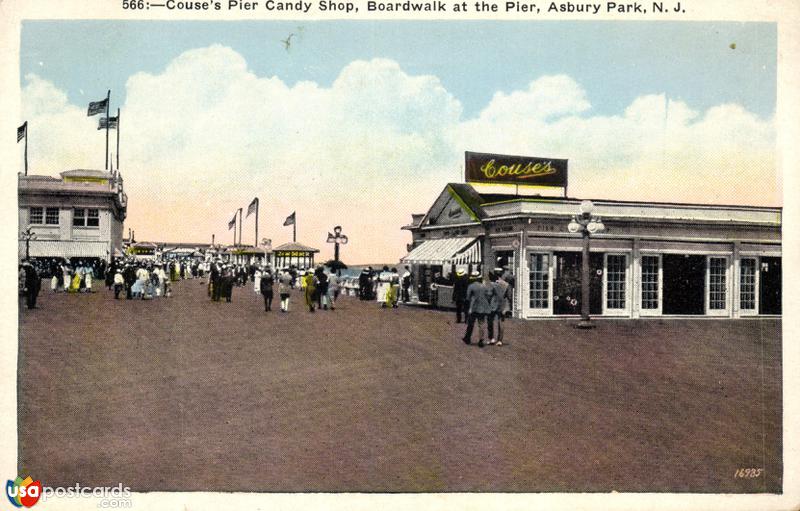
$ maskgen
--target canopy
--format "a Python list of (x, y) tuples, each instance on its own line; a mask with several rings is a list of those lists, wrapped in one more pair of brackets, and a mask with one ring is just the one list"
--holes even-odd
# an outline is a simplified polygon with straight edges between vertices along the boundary
[[(30, 241), (30, 256), (33, 257), (94, 258), (107, 258), (109, 253), (110, 245), (108, 242), (88, 241), (46, 240), (37, 240), (35, 239)], [(21, 242), (19, 250), (23, 257), (25, 252), (25, 242)]]
[(462, 238), (447, 238), (425, 241), (414, 249), (402, 259), (402, 262), (416, 264), (461, 264), (478, 263), (481, 261), (480, 254), (480, 245), (477, 241), (477, 237), (466, 237)]

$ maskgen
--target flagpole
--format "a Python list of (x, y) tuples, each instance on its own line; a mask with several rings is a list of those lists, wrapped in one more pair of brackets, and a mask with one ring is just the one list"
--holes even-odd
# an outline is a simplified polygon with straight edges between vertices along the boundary
[(106, 131), (106, 139), (105, 160), (105, 170), (109, 170), (109, 127), (110, 121), (109, 123), (110, 101), (110, 88), (107, 93), (106, 110), (106, 118), (107, 122)]
[(24, 175), (27, 176), (28, 174), (28, 130), (27, 121), (25, 121), (25, 142), (24, 155), (25, 171)]
[(243, 207), (238, 209), (239, 219), (239, 244), (242, 244), (242, 222), (243, 224), (242, 215), (242, 211)]
[(120, 110), (118, 107), (117, 112), (117, 125), (116, 129), (117, 133), (116, 156), (116, 164), (117, 172), (119, 172), (119, 151), (120, 129)]
[(293, 242), (297, 243), (296, 242), (296, 224), (297, 226), (296, 212), (294, 213), (293, 230)]
[(255, 222), (255, 234), (254, 247), (258, 247), (258, 231), (259, 209), (259, 205), (260, 203), (257, 197), (255, 200), (256, 201)]

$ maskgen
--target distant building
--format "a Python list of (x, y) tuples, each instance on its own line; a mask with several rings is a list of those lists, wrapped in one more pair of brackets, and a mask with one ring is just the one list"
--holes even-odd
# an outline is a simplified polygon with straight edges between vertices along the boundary
[(320, 253), (318, 249), (295, 242), (289, 242), (275, 248), (273, 252), (273, 256), (276, 268), (286, 268), (292, 266), (301, 269), (313, 268), (315, 265), (314, 259), (316, 253)]
[[(127, 197), (123, 190), (123, 181), (120, 173), (94, 170), (70, 170), (61, 173), (59, 178), (37, 175), (19, 176), (18, 182), (19, 228), (19, 256), (23, 259), (28, 251), (31, 258), (101, 259), (109, 260), (111, 256), (123, 255), (123, 224), (126, 217)], [(25, 241), (23, 233), (29, 229), (32, 235), (30, 241)]]

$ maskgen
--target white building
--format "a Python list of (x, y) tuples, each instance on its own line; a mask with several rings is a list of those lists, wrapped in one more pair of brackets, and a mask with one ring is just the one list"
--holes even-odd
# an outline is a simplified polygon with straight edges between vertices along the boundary
[[(590, 308), (593, 315), (635, 318), (650, 316), (699, 316), (740, 317), (781, 314), (782, 285), (781, 208), (594, 200), (595, 215), (603, 219), (607, 230), (591, 236), (590, 271)], [(573, 198), (522, 196), (511, 193), (481, 193), (468, 183), (448, 184), (426, 214), (413, 215), (412, 223), (404, 228), (412, 232), (412, 242), (402, 263), (412, 265), (418, 298), (425, 303), (431, 298), (430, 286), (439, 274), (437, 303), (448, 307), (453, 274), (457, 266), (482, 267), (485, 260), (492, 266), (507, 266), (515, 276), (514, 315), (523, 319), (577, 315), (580, 311), (582, 235), (568, 232), (568, 224), (578, 211), (582, 201)]]
[[(127, 198), (123, 190), (123, 180), (119, 173), (94, 170), (70, 170), (61, 173), (59, 178), (37, 175), (19, 176), (18, 193), (19, 215), (19, 256), (23, 259), (28, 251), (31, 258), (95, 258), (107, 260), (113, 255), (122, 255), (123, 222), (126, 216)], [(30, 228), (31, 240), (26, 242), (24, 234)]]

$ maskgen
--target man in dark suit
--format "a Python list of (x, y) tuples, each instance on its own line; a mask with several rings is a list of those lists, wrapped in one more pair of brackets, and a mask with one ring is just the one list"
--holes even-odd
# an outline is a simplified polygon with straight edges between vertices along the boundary
[(455, 302), (457, 323), (462, 323), (462, 313), (464, 317), (464, 322), (466, 322), (468, 313), (467, 306), (467, 291), (469, 284), (469, 280), (464, 270), (461, 269), (456, 271), (456, 274), (453, 289), (453, 302)]

